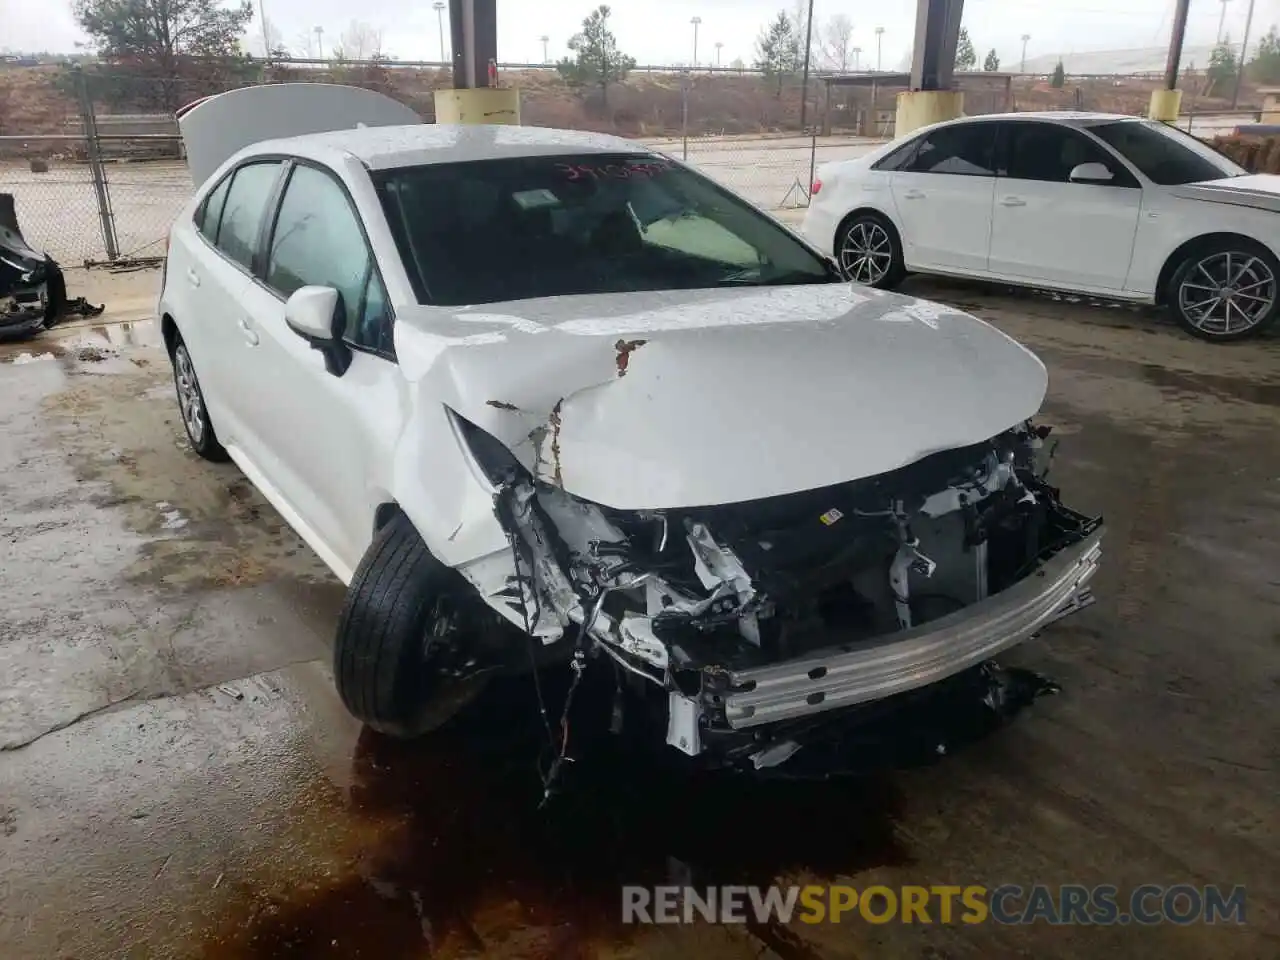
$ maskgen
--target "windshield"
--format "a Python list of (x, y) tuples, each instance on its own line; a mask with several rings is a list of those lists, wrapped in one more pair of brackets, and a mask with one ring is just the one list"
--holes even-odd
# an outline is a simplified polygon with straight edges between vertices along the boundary
[(1161, 122), (1125, 120), (1088, 126), (1089, 131), (1105, 141), (1154, 183), (1160, 185), (1177, 185), (1244, 175), (1246, 171), (1189, 134)]
[(386, 171), (378, 179), (378, 190), (402, 257), (424, 304), (458, 305), (563, 295), (709, 287), (835, 282), (840, 278), (826, 261), (758, 211), (700, 175), (666, 158), (645, 154), (589, 155), (518, 158), (430, 165)]

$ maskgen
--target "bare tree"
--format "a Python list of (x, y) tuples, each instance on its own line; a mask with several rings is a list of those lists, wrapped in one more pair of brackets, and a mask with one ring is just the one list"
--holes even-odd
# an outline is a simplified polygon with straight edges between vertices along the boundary
[(295, 40), (294, 47), (304, 59), (316, 59), (316, 51), (315, 36), (312, 30), (303, 30), (297, 36)]
[(792, 11), (789, 18), (793, 28), (793, 49), (792, 58), (798, 70), (803, 67), (806, 53), (806, 45), (808, 38), (808, 28), (809, 0), (793, 0)]
[(352, 20), (340, 35), (338, 43), (335, 47), (332, 56), (336, 60), (352, 60), (359, 61), (373, 59), (381, 54), (382, 42), (382, 31), (363, 21)]
[(852, 20), (846, 14), (836, 14), (829, 18), (820, 33), (821, 62), (825, 67), (842, 72), (848, 72), (853, 54), (852, 38), (854, 27)]

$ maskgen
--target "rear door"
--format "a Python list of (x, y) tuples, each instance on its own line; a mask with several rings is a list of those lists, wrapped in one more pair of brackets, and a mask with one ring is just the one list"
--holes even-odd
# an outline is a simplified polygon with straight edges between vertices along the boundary
[(903, 231), (904, 258), (908, 266), (964, 273), (983, 273), (987, 268), (995, 178), (995, 122), (977, 121), (945, 125), (922, 137), (909, 165), (892, 175), (892, 193)]
[(238, 444), (245, 433), (245, 418), (252, 409), (252, 385), (243, 383), (241, 362), (247, 347), (244, 331), (244, 295), (251, 282), (261, 225), (282, 166), (278, 158), (248, 162), (225, 175), (197, 209), (190, 229), (174, 230), (166, 287), (173, 290), (171, 302), (221, 441), (230, 447)]
[[(989, 268), (993, 274), (1022, 281), (1036, 281), (1076, 289), (1123, 290), (1128, 273), (1142, 200), (1142, 188), (1127, 167), (1082, 132), (1064, 125), (1032, 121), (1014, 121), (1001, 124), (1005, 129), (1000, 160), (1000, 175), (995, 181), (995, 196)], [(1071, 170), (1083, 163), (1102, 163), (1113, 175), (1107, 183), (1070, 181)]]

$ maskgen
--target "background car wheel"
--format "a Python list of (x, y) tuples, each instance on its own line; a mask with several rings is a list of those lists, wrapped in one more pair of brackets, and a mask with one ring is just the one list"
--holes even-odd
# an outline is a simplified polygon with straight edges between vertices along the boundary
[(379, 532), (363, 558), (351, 582), (339, 622), (334, 651), (334, 675), (338, 692), (349, 713), (379, 732), (404, 738), (422, 735), (444, 724), (483, 691), (493, 670), (479, 663), (475, 634), (474, 602), (469, 587), (456, 572), (433, 557), (408, 518), (399, 512)]
[(228, 454), (217, 439), (189, 353), (179, 335), (174, 341), (171, 356), (175, 385), (183, 425), (193, 450), (204, 459), (215, 462), (222, 462), (228, 460)]
[(849, 218), (838, 231), (835, 245), (837, 262), (843, 275), (848, 279), (865, 285), (886, 289), (896, 286), (906, 274), (899, 237), (893, 225), (884, 217), (871, 213), (862, 213)]
[(1188, 255), (1172, 276), (1166, 298), (1176, 320), (1188, 332), (1202, 339), (1221, 342), (1237, 340), (1256, 335), (1275, 320), (1280, 309), (1280, 263), (1267, 249), (1243, 239), (1200, 246)]

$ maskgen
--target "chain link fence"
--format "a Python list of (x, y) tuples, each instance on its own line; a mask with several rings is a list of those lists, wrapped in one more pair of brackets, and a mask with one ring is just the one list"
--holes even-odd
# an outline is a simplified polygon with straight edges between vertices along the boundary
[[(63, 118), (44, 116), (40, 133), (27, 136), (0, 129), (0, 191), (14, 193), (19, 221), (31, 244), (65, 263), (162, 258), (169, 227), (193, 191), (173, 111), (194, 100), (245, 85), (302, 80), (353, 84), (382, 92), (407, 104), (428, 122), (434, 121), (433, 90), (450, 85), (447, 71), (435, 67), (378, 61), (312, 65), (247, 61), (205, 70), (192, 77), (157, 76), (142, 65), (63, 70), (49, 82), (60, 91)], [(580, 90), (569, 95), (552, 73), (521, 74), (522, 121), (528, 125), (615, 131), (684, 160), (764, 209), (783, 215), (807, 206), (814, 171), (825, 162), (860, 157), (893, 136), (896, 95), (906, 89), (905, 74), (812, 77), (804, 101), (798, 79), (687, 71), (658, 74), (598, 94)], [(1140, 114), (1156, 80), (1131, 80), (1121, 89), (1114, 77), (1071, 78), (1054, 88), (1051, 78), (971, 73), (957, 75), (968, 114), (1031, 109), (1093, 109)], [(1232, 118), (1196, 115), (1194, 133), (1209, 137)]]

